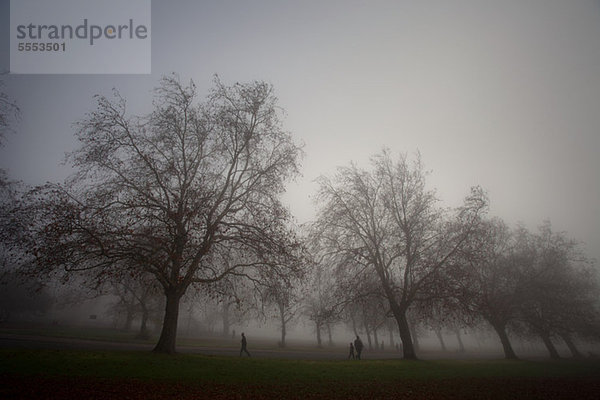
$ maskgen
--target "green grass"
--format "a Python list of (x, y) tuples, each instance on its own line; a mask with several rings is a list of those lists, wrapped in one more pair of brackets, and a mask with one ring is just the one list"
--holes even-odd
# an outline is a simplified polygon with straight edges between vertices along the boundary
[[(153, 336), (147, 340), (137, 338), (138, 331), (126, 331), (109, 328), (93, 328), (65, 326), (33, 326), (29, 327), (7, 328), (0, 327), (0, 333), (13, 335), (50, 337), (68, 339), (75, 339), (125, 343), (152, 344), (157, 343), (158, 336)], [(239, 334), (234, 337), (206, 336), (193, 338), (185, 337), (178, 337), (177, 342), (177, 346), (202, 347), (205, 346), (215, 348), (238, 347), (240, 342)], [(277, 345), (277, 340), (269, 340), (252, 338), (252, 348), (256, 350), (275, 350), (280, 348)]]
[(0, 333), (19, 335), (25, 335), (73, 339), (94, 340), (100, 341), (121, 342), (127, 343), (130, 342), (145, 342), (142, 340), (134, 339), (138, 332), (124, 331), (113, 329), (92, 328), (61, 326), (46, 326), (42, 327), (35, 327), (27, 328), (23, 327), (10, 329), (4, 328), (0, 328)]
[(77, 398), (96, 399), (125, 398), (133, 400), (166, 399), (229, 399), (233, 398), (288, 399), (360, 399), (391, 398), (442, 399), (450, 398), (504, 400), (517, 398), (538, 399), (570, 399), (577, 392), (577, 399), (596, 399), (600, 388), (600, 361), (510, 361), (506, 360), (430, 361), (380, 360), (345, 361), (317, 361), (204, 356), (190, 354), (164, 355), (147, 352), (127, 352), (0, 349), (0, 398), (51, 399)]
[(347, 361), (326, 361), (280, 360), (216, 357), (186, 354), (172, 356), (142, 352), (61, 351), (0, 349), (0, 374), (29, 376), (34, 375), (45, 375), (78, 377), (118, 378), (188, 382), (204, 382), (228, 384), (235, 383), (246, 383), (269, 384), (275, 382), (284, 384), (293, 383), (359, 382), (363, 381), (392, 382), (401, 379), (439, 379), (505, 377), (600, 377), (600, 361), (513, 361), (503, 360), (485, 361), (477, 360), (459, 361), (453, 360), (431, 361), (377, 360)]

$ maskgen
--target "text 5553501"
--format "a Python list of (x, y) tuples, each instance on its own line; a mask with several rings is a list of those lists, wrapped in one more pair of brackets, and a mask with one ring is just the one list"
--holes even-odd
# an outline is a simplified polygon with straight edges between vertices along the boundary
[(17, 47), (18, 51), (33, 52), (63, 52), (66, 50), (66, 46), (65, 42), (60, 43), (54, 42), (19, 42)]

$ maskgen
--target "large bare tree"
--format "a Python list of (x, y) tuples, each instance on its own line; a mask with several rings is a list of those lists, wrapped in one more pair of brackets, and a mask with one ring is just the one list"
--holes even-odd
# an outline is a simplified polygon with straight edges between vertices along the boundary
[(130, 269), (140, 270), (153, 275), (167, 298), (162, 331), (154, 351), (174, 353), (180, 300), (190, 286), (214, 283), (229, 275), (258, 276), (261, 269), (268, 269), (271, 274), (286, 275), (290, 269), (299, 267), (294, 258), (298, 246), (286, 226), (290, 215), (279, 200), (286, 181), (298, 174), (301, 148), (282, 127), (279, 108), (271, 86), (262, 82), (226, 86), (217, 79), (205, 102), (199, 102), (194, 82), (185, 85), (174, 75), (163, 78), (156, 90), (153, 113), (142, 116), (127, 116), (125, 99), (115, 92), (115, 98), (97, 97), (97, 108), (77, 123), (80, 147), (67, 158), (78, 172), (64, 184), (39, 189), (38, 213), (48, 221), (37, 233), (35, 248), (39, 268), (50, 269), (62, 267), (68, 272), (84, 269), (95, 269), (99, 280), (110, 274), (124, 273)]
[(514, 244), (514, 235), (502, 220), (498, 219), (482, 221), (476, 234), (469, 239), (468, 245), (464, 247), (460, 258), (453, 267), (455, 272), (451, 275), (454, 280), (449, 284), (454, 288), (457, 301), (465, 318), (473, 324), (483, 319), (493, 328), (501, 342), (506, 358), (513, 359), (517, 358), (509, 338), (507, 330), (510, 323), (516, 320), (519, 314), (519, 310), (525, 294), (520, 268), (523, 263), (524, 253), (517, 253)]
[(334, 179), (320, 177), (319, 201), (322, 205), (315, 226), (325, 247), (338, 254), (340, 262), (359, 263), (375, 272), (398, 325), (405, 359), (417, 359), (406, 315), (410, 305), (440, 295), (440, 279), (449, 260), (454, 257), (472, 232), (488, 202), (480, 189), (474, 189), (461, 208), (451, 217), (439, 207), (435, 194), (426, 188), (426, 173), (418, 155), (412, 163), (405, 155), (395, 161), (388, 150), (372, 158), (371, 170), (361, 169), (354, 165), (339, 169)]

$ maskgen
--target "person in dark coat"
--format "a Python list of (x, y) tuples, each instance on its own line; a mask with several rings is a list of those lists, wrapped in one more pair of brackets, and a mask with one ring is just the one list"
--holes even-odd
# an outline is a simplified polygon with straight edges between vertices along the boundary
[(363, 344), (359, 336), (357, 335), (355, 340), (354, 343), (354, 347), (356, 351), (356, 357), (359, 361), (361, 358), (361, 353), (363, 348)]
[(250, 358), (251, 356), (247, 349), (247, 340), (244, 333), (242, 333), (241, 336), (242, 336), (241, 343), (240, 357), (241, 357), (243, 352), (245, 352)]

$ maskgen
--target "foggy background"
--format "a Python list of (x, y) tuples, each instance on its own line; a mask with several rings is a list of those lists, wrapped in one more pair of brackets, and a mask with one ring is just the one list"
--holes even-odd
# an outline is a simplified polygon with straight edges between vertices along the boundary
[[(8, 170), (9, 176), (31, 185), (62, 180), (72, 171), (62, 164), (65, 153), (76, 148), (72, 124), (94, 108), (93, 94), (109, 95), (114, 87), (127, 99), (129, 114), (142, 114), (151, 110), (151, 91), (162, 75), (177, 72), (184, 83), (191, 78), (203, 94), (211, 87), (213, 73), (227, 83), (263, 80), (272, 83), (287, 116), (283, 126), (304, 143), (303, 177), (290, 186), (285, 200), (300, 223), (314, 218), (315, 179), (353, 161), (363, 165), (385, 146), (395, 153), (420, 151), (426, 167), (432, 171), (428, 182), (446, 206), (458, 206), (472, 185), (480, 185), (490, 193), (491, 214), (502, 218), (511, 226), (520, 221), (533, 230), (545, 219), (551, 219), (555, 231), (567, 230), (570, 236), (585, 243), (588, 256), (600, 257), (600, 133), (600, 78), (600, 1), (331, 1), (301, 1), (204, 2), (182, 1), (152, 2), (152, 75), (4, 75), (7, 92), (21, 107), (21, 119), (0, 150), (0, 167)], [(8, 0), (0, 0), (2, 42), (0, 48), (3, 71), (8, 69)]]

